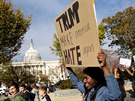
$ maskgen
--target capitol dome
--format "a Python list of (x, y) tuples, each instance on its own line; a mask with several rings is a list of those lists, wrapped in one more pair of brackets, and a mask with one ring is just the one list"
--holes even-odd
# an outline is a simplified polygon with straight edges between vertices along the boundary
[(41, 61), (41, 58), (38, 51), (34, 48), (33, 41), (31, 40), (30, 48), (26, 51), (24, 58), (24, 62), (30, 62), (37, 61)]

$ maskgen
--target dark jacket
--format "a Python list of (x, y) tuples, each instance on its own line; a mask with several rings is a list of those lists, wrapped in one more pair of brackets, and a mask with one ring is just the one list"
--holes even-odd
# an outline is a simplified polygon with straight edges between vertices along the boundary
[(41, 101), (51, 101), (50, 97), (47, 93), (45, 96), (43, 96)]
[(25, 90), (23, 94), (22, 92), (22, 94), (25, 98), (27, 101), (34, 101), (35, 97), (35, 94), (32, 93), (27, 90)]

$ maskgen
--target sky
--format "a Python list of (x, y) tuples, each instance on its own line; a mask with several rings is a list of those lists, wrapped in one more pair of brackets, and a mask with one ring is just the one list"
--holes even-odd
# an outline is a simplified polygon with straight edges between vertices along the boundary
[[(28, 15), (32, 15), (32, 17), (31, 24), (29, 29), (26, 33), (22, 46), (19, 52), (21, 54), (15, 57), (14, 57), (13, 61), (22, 61), (26, 51), (29, 49), (31, 40), (32, 38), (34, 45), (35, 49), (38, 50), (39, 53), (42, 59), (42, 60), (49, 61), (58, 60), (58, 57), (53, 54), (52, 53), (51, 49), (48, 47), (52, 46), (54, 38), (54, 33), (56, 33), (56, 29), (54, 23), (54, 19), (61, 13), (62, 13), (67, 6), (72, 3), (73, 0), (11, 0), (11, 2), (13, 5), (15, 9), (20, 8), (23, 12), (25, 18), (29, 17), (28, 16)], [(100, 23), (102, 20), (104, 18), (115, 15), (118, 11), (122, 11), (126, 8), (130, 6), (131, 6), (135, 7), (135, 0), (95, 0), (95, 6), (97, 18), (97, 22)], [(106, 45), (102, 47), (108, 48)]]

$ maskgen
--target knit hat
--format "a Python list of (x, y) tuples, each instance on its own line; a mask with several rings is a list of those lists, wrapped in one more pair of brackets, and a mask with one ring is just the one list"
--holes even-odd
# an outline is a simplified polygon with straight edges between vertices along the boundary
[(106, 84), (106, 82), (103, 71), (100, 67), (88, 67), (84, 69), (83, 72), (85, 74), (89, 76), (93, 79), (97, 81), (98, 85), (102, 85), (105, 86)]

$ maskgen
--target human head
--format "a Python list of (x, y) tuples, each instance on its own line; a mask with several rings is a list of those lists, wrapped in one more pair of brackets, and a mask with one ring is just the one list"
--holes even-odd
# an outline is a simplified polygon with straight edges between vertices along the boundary
[(86, 89), (91, 89), (92, 87), (105, 86), (106, 86), (106, 83), (103, 71), (100, 67), (88, 67), (83, 70), (84, 76), (84, 82)]
[(47, 92), (47, 87), (45, 86), (40, 86), (39, 89), (39, 94), (42, 98)]
[(16, 82), (12, 82), (10, 83), (8, 89), (9, 87), (9, 93), (13, 96), (15, 96), (18, 92), (18, 88), (19, 88), (17, 83)]
[(38, 89), (38, 86), (34, 83), (31, 85), (32, 89)]
[(30, 84), (29, 83), (26, 87), (26, 91), (27, 89), (30, 93), (32, 89), (32, 88)]
[(24, 92), (26, 88), (25, 84), (21, 84), (19, 87), (19, 92)]
[(135, 66), (131, 66), (131, 68), (134, 72), (135, 69)]

